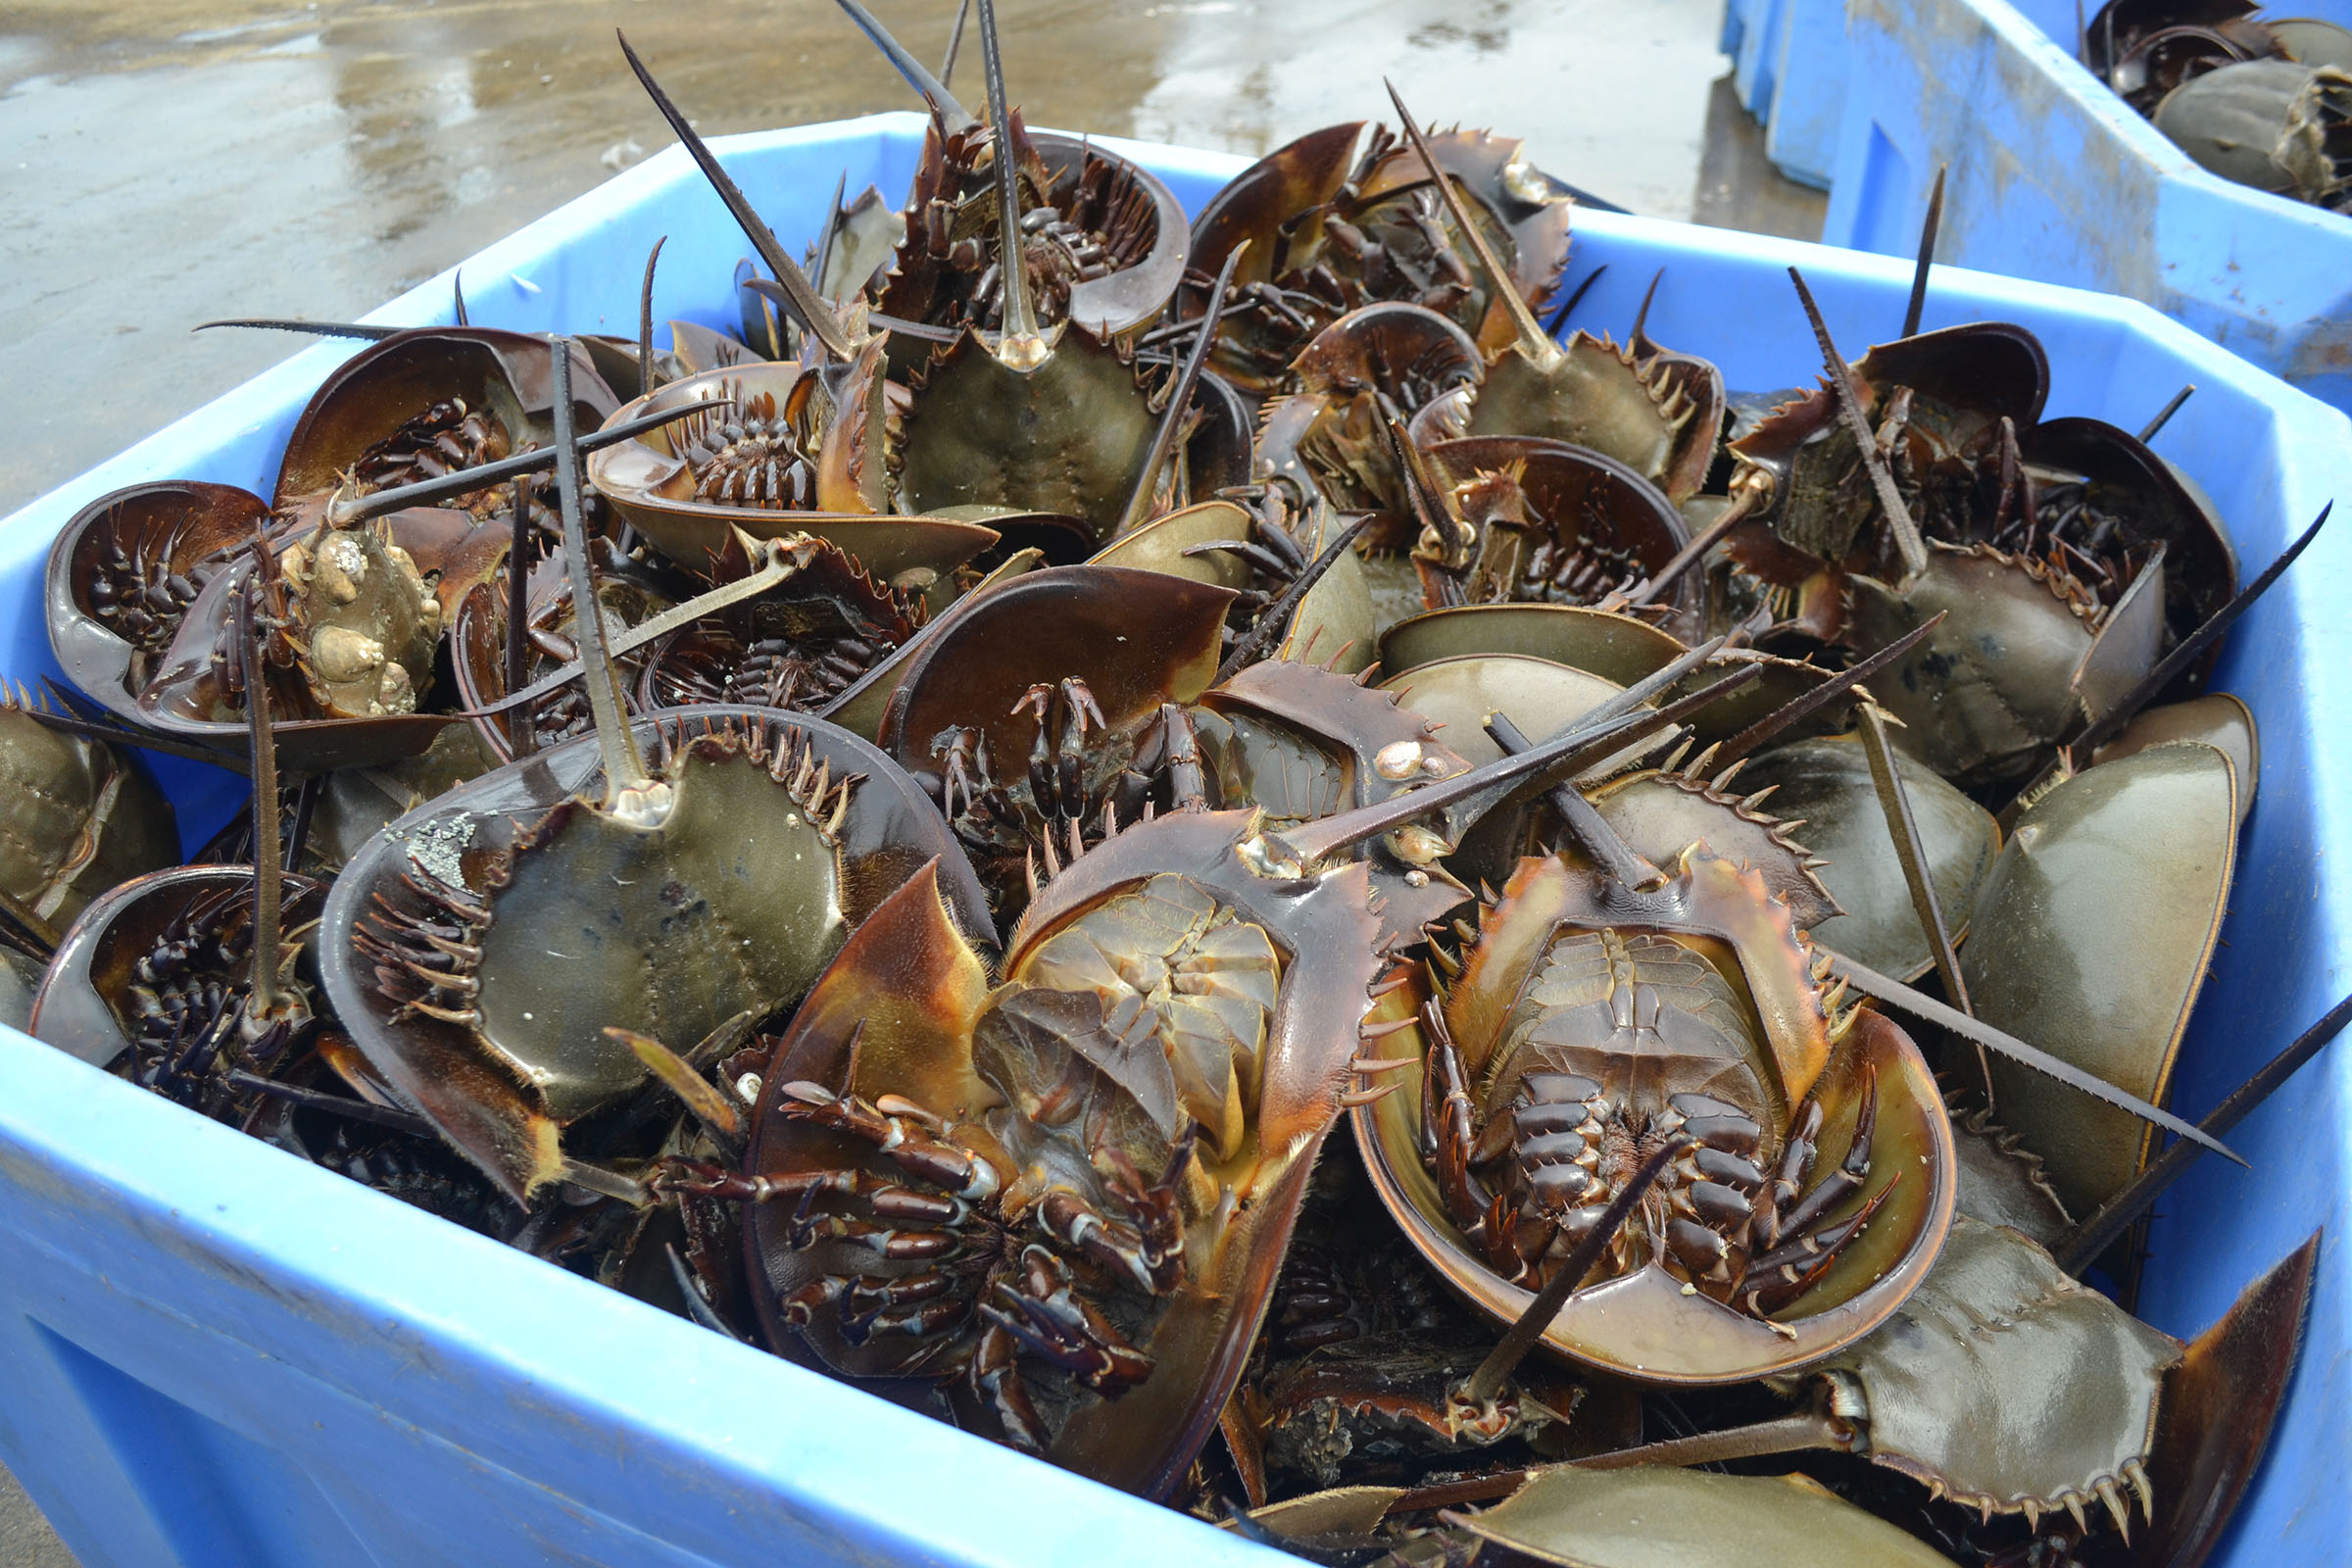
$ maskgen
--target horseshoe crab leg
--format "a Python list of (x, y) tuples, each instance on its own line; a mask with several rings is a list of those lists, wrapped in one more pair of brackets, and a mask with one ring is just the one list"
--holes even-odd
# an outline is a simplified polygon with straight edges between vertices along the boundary
[(1679, 1133), (1651, 1154), (1614, 1198), (1592, 1230), (1581, 1241), (1453, 1397), (1476, 1407), (1492, 1400), (1554, 1318), (1570, 1294), (1583, 1280), (1668, 1165), (1694, 1143), (1691, 1138)]

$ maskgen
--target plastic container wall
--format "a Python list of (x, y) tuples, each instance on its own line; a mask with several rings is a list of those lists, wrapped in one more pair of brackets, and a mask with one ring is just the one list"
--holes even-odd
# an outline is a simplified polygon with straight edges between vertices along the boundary
[(1765, 151), (1770, 159), (1787, 177), (1825, 191), (1832, 187), (1838, 137), (1843, 118), (1848, 61), (1844, 0), (1784, 0), (1786, 14), (1774, 89), (1766, 123)]
[[(876, 1400), (446, 1224), (145, 1095), (23, 1036), (0, 1032), (0, 1453), (87, 1568), (186, 1564), (874, 1564), (1276, 1563), (1287, 1559)], [(2178, 1103), (2194, 1115), (2341, 994), (2352, 934), (2325, 871), (2352, 851), (2352, 767), (2319, 715), (2352, 711), (2352, 539), (2325, 538), (2234, 633), (2218, 678), (2249, 700), (2263, 727), (2266, 786), (2246, 828), (2225, 942), (2180, 1069)], [(2352, 424), (2137, 305), (1983, 274), (1938, 270), (1927, 322), (2015, 318), (2042, 335), (2055, 371), (2050, 410), (2138, 424), (2184, 380), (2201, 386), (2158, 443), (2215, 496), (2250, 567), (2262, 564), (2332, 497), (2352, 498)], [(1572, 274), (1609, 263), (1579, 322), (1623, 331), (1654, 268), (1667, 270), (1649, 324), (1660, 341), (1716, 357), (1732, 387), (1765, 388), (1810, 378), (1815, 353), (1784, 270), (1800, 264), (1849, 355), (1897, 328), (1909, 275), (1901, 262), (1631, 218), (1580, 215)], [(474, 319), (522, 329), (632, 330), (643, 254), (667, 233), (657, 313), (724, 324), (740, 238), (683, 155), (672, 148), (464, 264)], [(2352, 1168), (2352, 1055), (2326, 1056), (2231, 1138), (2254, 1171), (2206, 1160), (2162, 1205), (2141, 1309), (2175, 1334), (2201, 1329), (2252, 1277), (2343, 1209)], [(137, 479), (181, 475), (262, 485), (307, 391), (357, 345), (320, 344), (0, 523), (0, 620), (12, 678), (53, 671), (38, 619), (39, 562), (57, 527), (89, 498)], [(2323, 1253), (2314, 1317), (2273, 1452), (2219, 1561), (2316, 1568), (2352, 1557), (2352, 1505), (2339, 1482), (2340, 1412), (2352, 1404), (2352, 1268), (2333, 1245)], [(840, 171), (896, 196), (911, 170), (920, 122), (892, 116), (720, 141), (720, 152), (789, 244), (809, 231)], [(1242, 160), (1134, 146), (1195, 208)], [(387, 307), (378, 318), (414, 323), (445, 318), (446, 274)], [(180, 781), (173, 786), (217, 818), (234, 797)]]
[[(2341, 408), (2352, 408), (2352, 220), (2209, 175), (2075, 61), (2073, 5), (2049, 0), (1847, 0), (1848, 86), (1824, 242), (1910, 255), (1937, 165), (1951, 167), (1938, 258), (1961, 265), (2123, 295), (2146, 302), (2254, 364)], [(2349, 0), (2293, 0), (2273, 9), (2352, 23)]]

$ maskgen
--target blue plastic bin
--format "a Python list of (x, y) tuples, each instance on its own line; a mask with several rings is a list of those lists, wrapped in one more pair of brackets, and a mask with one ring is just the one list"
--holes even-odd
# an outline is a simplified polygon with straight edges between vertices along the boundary
[(1843, 103), (1845, 64), (1844, 0), (1726, 0), (1718, 50), (1734, 62), (1734, 90), (1740, 104), (1765, 127), (1766, 154), (1787, 177), (1823, 189), (1830, 188)]
[[(1938, 256), (1953, 263), (2124, 295), (2145, 301), (2242, 357), (2340, 408), (2352, 408), (2352, 220), (2209, 175), (2076, 62), (2073, 0), (1849, 0), (1849, 84), (1824, 242), (1903, 255), (1912, 253), (1937, 164), (1951, 165)], [(2273, 11), (2352, 23), (2352, 0), (2281, 0)]]
[(1848, 67), (1845, 0), (1784, 0), (1785, 18), (1771, 103), (1765, 121), (1767, 156), (1787, 177), (1819, 189), (1832, 189), (1838, 136), (1843, 118)]
[[(448, 1225), (148, 1096), (23, 1036), (0, 1034), (0, 1452), (88, 1568), (164, 1564), (910, 1564), (1274, 1563), (1275, 1554), (888, 1405)], [(2233, 634), (2220, 679), (2247, 698), (2263, 724), (2265, 788), (2248, 825), (2225, 946), (2181, 1062), (2178, 1102), (2194, 1114), (2343, 989), (2352, 930), (2327, 873), (2352, 852), (2352, 766), (2315, 715), (2352, 711), (2352, 536), (2323, 540)], [(2055, 370), (2051, 411), (2139, 422), (2184, 379), (2202, 386), (2159, 443), (2215, 496), (2250, 564), (2265, 561), (2330, 498), (2352, 498), (2352, 424), (2138, 304), (1950, 270), (1937, 273), (1928, 322), (2014, 318), (2042, 334)], [(1572, 270), (1610, 264), (1581, 319), (1624, 329), (1654, 268), (1667, 269), (1649, 326), (1663, 342), (1714, 355), (1733, 387), (1780, 386), (1811, 372), (1814, 349), (1783, 270), (1800, 264), (1850, 353), (1898, 325), (1909, 270), (1900, 262), (1635, 218), (1582, 216)], [(666, 232), (658, 311), (723, 323), (740, 237), (681, 152), (670, 149), (464, 264), (476, 319), (528, 329), (632, 329), (643, 254)], [(2338, 1048), (2233, 1136), (2253, 1173), (2207, 1160), (2164, 1202), (2142, 1310), (2175, 1333), (2192, 1333), (2224, 1310), (2239, 1287), (2343, 1209), (2352, 1164), (2352, 1056)], [(0, 523), (0, 604), (12, 678), (51, 668), (37, 610), (40, 562), (56, 528), (87, 498), (133, 480), (175, 475), (263, 484), (303, 397), (352, 346), (320, 344)], [(2352, 1505), (2338, 1476), (2342, 1414), (2352, 1403), (2352, 1267), (2336, 1244), (2323, 1252), (2314, 1319), (2279, 1433), (2224, 1558), (2237, 1568), (2334, 1565), (2352, 1557)], [(722, 141), (719, 149), (789, 244), (812, 224), (839, 173), (897, 192), (909, 176), (921, 122), (899, 114)], [(1196, 207), (1242, 160), (1165, 147), (1132, 147)], [(451, 298), (446, 275), (384, 308), (383, 321), (436, 321)], [(234, 804), (221, 784), (180, 778), (194, 816)]]
[(1759, 120), (1767, 122), (1772, 115), (1788, 17), (1793, 0), (1747, 0), (1738, 46), (1734, 56), (1734, 83), (1740, 104)]

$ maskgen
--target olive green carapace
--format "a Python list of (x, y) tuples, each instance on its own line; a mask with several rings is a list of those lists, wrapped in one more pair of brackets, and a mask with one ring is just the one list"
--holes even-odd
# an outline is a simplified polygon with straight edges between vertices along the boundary
[(781, 776), (730, 740), (699, 739), (679, 750), (667, 773), (675, 804), (658, 826), (638, 826), (578, 802), (560, 808), (517, 847), (504, 884), (490, 898), (491, 922), (479, 939), (477, 1026), (482, 1042), (536, 1086), (555, 1119), (567, 1122), (641, 1085), (645, 1068), (630, 1050), (602, 1033), (613, 1025), (662, 1039), (693, 1042), (743, 1010), (764, 1013), (805, 991), (847, 937), (838, 841), (825, 820), (844, 807), (848, 781), (793, 780), (800, 760), (780, 753)]
[(1660, 1466), (1607, 1470), (1582, 1469), (1570, 1464), (1544, 1469), (1506, 1502), (1463, 1518), (1464, 1529), (1530, 1561), (1567, 1568), (1746, 1568), (1762, 1564), (1803, 1564), (1808, 1568), (1949, 1568), (1949, 1560), (1917, 1540), (1802, 1477), (1746, 1477)]
[(1960, 1216), (1926, 1280), (1883, 1326), (1827, 1361), (1831, 1377), (1856, 1385), (1865, 1400), (1869, 1457), (1970, 1508), (2034, 1516), (2060, 1510), (2099, 1509), (2122, 1519), (2147, 1508), (2148, 1485), (2143, 1466), (2154, 1439), (2163, 1373), (2180, 1356), (2180, 1346), (2065, 1274), (2041, 1248), (2015, 1231)]
[[(2201, 743), (2182, 741), (2107, 762), (2061, 784), (2025, 811), (1977, 897), (1960, 966), (1980, 1019), (2052, 1052), (2135, 1096), (2163, 1104), (2183, 1027), (2210, 961), (2232, 872), (2236, 818), (2235, 771), (2225, 754)], [(2072, 1212), (2088, 1214), (2137, 1171), (2153, 1131), (2144, 1121), (2032, 1071), (1995, 1060), (1994, 1099), (2003, 1122), (2045, 1156), (2053, 1186)], [(2168, 853), (2148, 853), (2160, 839)]]
[[(1777, 748), (1753, 760), (1740, 776), (1740, 791), (1771, 790), (1770, 811), (1783, 818), (1800, 820), (1805, 845), (1826, 862), (1817, 873), (1841, 913), (1810, 928), (1816, 939), (1873, 968), (1911, 981), (1935, 965), (1858, 737), (1819, 737)], [(1966, 935), (1968, 911), (2001, 846), (1994, 817), (1921, 762), (1898, 752), (1897, 763), (1927, 854), (1939, 904), (1955, 941)]]
[(62, 928), (96, 896), (129, 879), (175, 864), (180, 847), (171, 805), (148, 775), (107, 744), (55, 731), (19, 706), (0, 704), (0, 785), (10, 803), (9, 818), (0, 822), (0, 889), (33, 914)]
[(1131, 359), (1077, 325), (1066, 325), (1054, 336), (1051, 355), (1033, 370), (1009, 368), (969, 332), (930, 362), (906, 415), (900, 477), (900, 505), (909, 514), (969, 505), (1001, 506), (1079, 516), (1106, 531), (1116, 525), (1158, 424)]
[(1871, 683), (1874, 696), (1906, 726), (1896, 733), (1897, 744), (1941, 774), (1964, 784), (2021, 782), (2077, 714), (2071, 680), (2093, 643), (2090, 607), (2064, 597), (2034, 564), (1983, 547), (1961, 550), (1932, 542), (1927, 570), (1901, 590), (1866, 577), (1852, 577), (1851, 640), (1856, 648), (1879, 649), (1944, 611), (1948, 617), (1897, 665)]
[(1665, 489), (1673, 500), (1689, 490), (1678, 478), (1690, 468), (1689, 454), (1693, 447), (1711, 449), (1715, 430), (1694, 428), (1695, 404), (1626, 350), (1580, 333), (1571, 336), (1557, 365), (1541, 367), (1523, 354), (1506, 351), (1489, 367), (1485, 383), (1473, 404), (1464, 434), (1476, 436), (1535, 436), (1558, 440), (1601, 452)]

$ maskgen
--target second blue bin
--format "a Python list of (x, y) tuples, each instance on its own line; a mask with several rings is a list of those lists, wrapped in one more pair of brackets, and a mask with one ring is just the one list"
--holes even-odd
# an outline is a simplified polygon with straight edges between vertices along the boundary
[[(2207, 174), (2077, 62), (2073, 0), (1846, 0), (1846, 93), (1824, 242), (1910, 255), (1938, 164), (1951, 166), (1938, 258), (1947, 262), (2141, 299), (2245, 359), (2340, 408), (2352, 409), (2352, 220)], [(2285, 0), (2274, 10), (2352, 24), (2352, 0)]]

